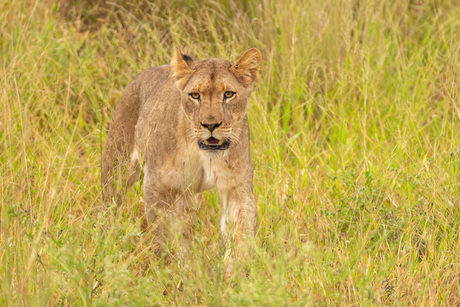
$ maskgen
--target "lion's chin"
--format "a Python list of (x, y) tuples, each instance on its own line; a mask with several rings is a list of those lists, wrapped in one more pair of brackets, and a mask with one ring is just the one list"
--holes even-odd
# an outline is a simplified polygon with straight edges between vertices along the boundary
[(231, 142), (230, 137), (223, 141), (220, 141), (214, 138), (215, 137), (211, 137), (206, 140), (202, 141), (198, 140), (198, 145), (200, 149), (205, 150), (225, 150), (229, 148)]

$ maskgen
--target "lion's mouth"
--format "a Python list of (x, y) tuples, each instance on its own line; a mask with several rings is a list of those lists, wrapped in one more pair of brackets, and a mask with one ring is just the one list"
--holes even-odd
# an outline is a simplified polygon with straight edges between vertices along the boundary
[(223, 141), (217, 139), (211, 136), (211, 137), (204, 141), (202, 141), (198, 140), (198, 144), (201, 150), (227, 150), (230, 144), (230, 139), (227, 139)]

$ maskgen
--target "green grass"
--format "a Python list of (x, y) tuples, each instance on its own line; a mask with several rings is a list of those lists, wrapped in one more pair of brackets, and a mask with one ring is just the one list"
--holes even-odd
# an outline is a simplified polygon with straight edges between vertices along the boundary
[[(252, 1), (178, 1), (159, 3), (116, 1), (97, 4), (23, 0), (5, 0), (0, 7), (0, 305), (269, 305), (377, 305), (460, 305), (460, 1), (340, 1), (336, 0)], [(206, 195), (208, 204), (200, 213), (190, 259), (160, 260), (150, 253), (146, 237), (140, 232), (142, 195), (140, 184), (133, 188), (124, 207), (102, 210), (100, 159), (108, 124), (121, 92), (134, 75), (149, 67), (169, 63), (176, 44), (196, 58), (218, 57), (235, 60), (247, 47), (259, 47), (264, 59), (249, 111), (259, 224), (253, 258), (245, 260), (250, 274), (231, 283), (224, 282), (219, 227), (219, 197), (213, 192)]]

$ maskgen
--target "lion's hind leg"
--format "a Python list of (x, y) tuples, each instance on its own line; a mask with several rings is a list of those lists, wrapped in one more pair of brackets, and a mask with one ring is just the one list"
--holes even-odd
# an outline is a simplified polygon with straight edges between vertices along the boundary
[(121, 205), (124, 197), (129, 188), (140, 178), (141, 170), (137, 150), (131, 150), (132, 146), (132, 141), (125, 138), (123, 134), (114, 135), (115, 133), (111, 130), (109, 133), (102, 157), (102, 179), (104, 202), (108, 205), (114, 201), (117, 205)]
[(104, 156), (102, 168), (103, 190), (105, 203), (108, 205), (113, 202), (120, 206), (126, 193), (134, 183), (140, 179), (141, 173), (141, 167), (138, 159), (137, 150), (133, 151), (129, 156), (112, 148), (109, 148), (110, 144), (104, 149)]
[(135, 181), (139, 179), (140, 171), (138, 168), (137, 156), (133, 160), (133, 156), (137, 153), (134, 148), (135, 136), (135, 131), (139, 115), (139, 110), (140, 106), (138, 94), (138, 82), (135, 78), (126, 88), (114, 113), (113, 119), (110, 126), (102, 156), (102, 176), (103, 194), (105, 203), (109, 204), (114, 201), (119, 205), (121, 204), (125, 194), (129, 188)]

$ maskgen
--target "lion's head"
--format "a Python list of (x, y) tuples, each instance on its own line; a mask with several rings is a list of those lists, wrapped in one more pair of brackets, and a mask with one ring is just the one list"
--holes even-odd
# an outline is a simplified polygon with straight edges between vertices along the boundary
[(249, 97), (261, 63), (261, 52), (255, 48), (249, 49), (243, 53), (239, 60), (233, 63), (221, 59), (213, 58), (203, 61), (194, 61), (189, 57), (185, 55), (177, 48), (172, 61), (173, 71), (176, 85), (181, 93), (183, 106), (188, 119), (192, 122), (194, 133), (199, 146), (203, 150), (225, 150), (229, 147), (233, 137), (237, 137), (239, 133), (236, 126), (245, 117), (248, 107)]

